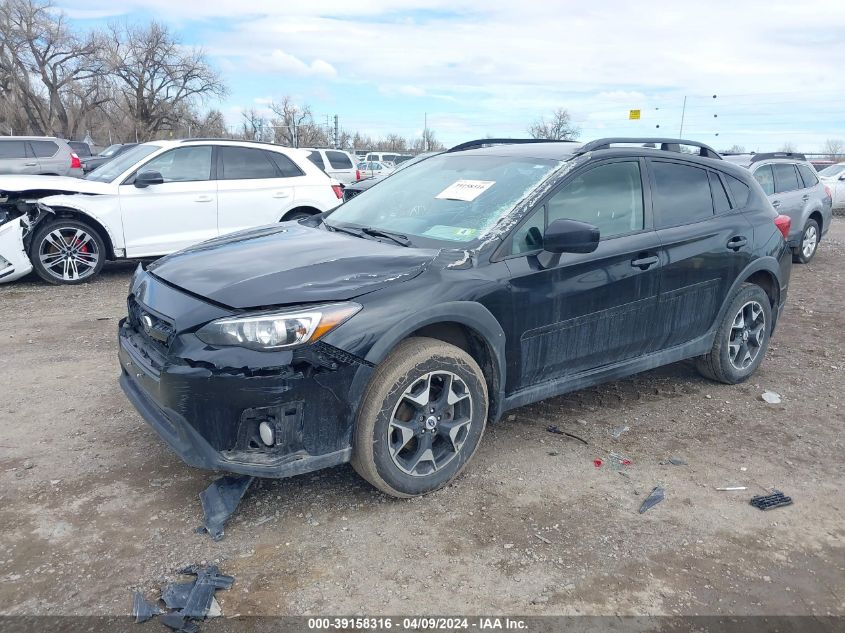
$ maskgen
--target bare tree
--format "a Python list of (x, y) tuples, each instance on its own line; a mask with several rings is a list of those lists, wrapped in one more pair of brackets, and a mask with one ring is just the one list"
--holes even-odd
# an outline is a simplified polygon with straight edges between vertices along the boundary
[(548, 122), (543, 116), (528, 127), (528, 132), (531, 137), (536, 139), (559, 140), (576, 140), (580, 135), (580, 129), (572, 124), (569, 112), (566, 109), (560, 108), (555, 110)]
[(244, 140), (263, 140), (263, 132), (267, 122), (263, 116), (254, 108), (242, 112), (242, 128), (241, 135)]
[(724, 153), (741, 154), (746, 152), (745, 148), (741, 145), (735, 144), (722, 152)]
[(66, 137), (74, 137), (82, 119), (109, 98), (102, 80), (105, 68), (98, 54), (102, 47), (101, 37), (95, 32), (79, 37), (71, 31), (63, 14), (55, 11), (49, 2), (37, 0), (7, 0), (0, 4), (0, 82), (8, 99), (22, 112), (31, 131), (37, 134), (55, 134)]
[(792, 153), (796, 152), (796, 146), (790, 141), (788, 141), (783, 143), (783, 144), (779, 150), (777, 150), (781, 152)]
[(110, 26), (107, 44), (107, 61), (119, 98), (119, 103), (135, 123), (139, 140), (152, 138), (163, 129), (172, 129), (179, 124), (178, 114), (182, 106), (191, 105), (197, 100), (212, 96), (224, 97), (227, 90), (218, 72), (211, 67), (201, 49), (183, 47), (179, 40), (164, 24), (152, 22), (145, 26), (121, 25), (114, 24)]
[(291, 147), (311, 147), (328, 145), (328, 136), (324, 128), (315, 124), (309, 105), (299, 106), (288, 96), (284, 96), (280, 102), (272, 102), (269, 107), (276, 116), (271, 123), (275, 129), (275, 142)]
[(827, 139), (823, 145), (822, 152), (831, 160), (835, 161), (842, 157), (845, 152), (845, 144), (842, 140), (836, 139)]

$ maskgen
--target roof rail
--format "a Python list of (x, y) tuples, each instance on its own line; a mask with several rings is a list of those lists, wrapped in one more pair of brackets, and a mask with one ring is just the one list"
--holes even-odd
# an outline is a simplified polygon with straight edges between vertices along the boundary
[(524, 144), (535, 143), (576, 143), (576, 141), (562, 140), (511, 138), (484, 138), (465, 142), (457, 145), (447, 150), (446, 153), (455, 152), (479, 148), (490, 145)]
[[(214, 137), (202, 138), (204, 137), (197, 137), (195, 138), (190, 138), (178, 139), (178, 142), (183, 143), (198, 141), (230, 142), (241, 143), (246, 143), (277, 146), (281, 146), (280, 144), (268, 141), (261, 141), (245, 139), (238, 139)], [(296, 149), (294, 148), (288, 147), (287, 149)]]
[(721, 156), (711, 147), (700, 142), (674, 138), (650, 137), (609, 137), (594, 140), (585, 144), (580, 148), (578, 153), (581, 154), (591, 151), (609, 149), (611, 145), (624, 143), (653, 144), (660, 144), (659, 150), (667, 151), (680, 152), (680, 146), (685, 145), (700, 148), (699, 155), (703, 157), (721, 159)]
[(807, 161), (806, 157), (803, 153), (791, 152), (773, 152), (769, 153), (760, 153), (752, 154), (751, 159), (752, 163), (770, 159), (780, 158), (784, 158)]

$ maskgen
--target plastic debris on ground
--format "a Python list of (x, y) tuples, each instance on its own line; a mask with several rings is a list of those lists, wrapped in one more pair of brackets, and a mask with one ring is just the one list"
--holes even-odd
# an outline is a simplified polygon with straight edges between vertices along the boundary
[(717, 492), (718, 491), (740, 491), (747, 490), (747, 486), (727, 486), (723, 487), (716, 487)]
[(750, 504), (761, 510), (768, 510), (779, 507), (791, 505), (793, 502), (791, 497), (784, 495), (784, 493), (778, 490), (774, 490), (772, 494), (756, 496), (750, 500)]
[(777, 404), (781, 403), (781, 397), (778, 393), (770, 391), (765, 391), (761, 396), (762, 400), (769, 404)]
[(630, 426), (624, 426), (616, 429), (611, 432), (611, 436), (615, 439), (619, 439), (622, 435), (630, 430)]
[(615, 470), (619, 470), (624, 467), (632, 465), (632, 461), (628, 458), (618, 453), (614, 452), (610, 452), (609, 455), (610, 459), (609, 461), (611, 468)]
[(660, 461), (660, 465), (668, 465), (681, 466), (688, 465), (688, 462), (682, 458), (678, 457), (671, 457), (666, 460), (661, 462)]
[(596, 468), (600, 468), (603, 464), (603, 460), (599, 458), (597, 458), (593, 460), (593, 463)]
[(214, 541), (220, 541), (224, 535), (224, 525), (240, 504), (242, 498), (253, 481), (253, 477), (242, 475), (228, 475), (219, 478), (200, 494), (200, 498), (204, 512), (203, 525), (197, 530), (207, 532)]
[(191, 566), (178, 571), (183, 575), (192, 575), (196, 577), (192, 582), (171, 583), (165, 586), (161, 593), (161, 599), (171, 611), (167, 613), (157, 605), (148, 603), (138, 591), (134, 595), (133, 614), (138, 622), (145, 622), (158, 614), (160, 622), (171, 629), (180, 633), (195, 633), (199, 630), (197, 622), (208, 618), (222, 616), (222, 611), (215, 597), (215, 591), (219, 589), (230, 589), (235, 579), (231, 576), (220, 574), (217, 565), (208, 566)]
[(656, 486), (648, 497), (644, 500), (639, 509), (640, 514), (644, 513), (665, 499), (664, 489), (660, 486)]
[(577, 440), (583, 443), (583, 444), (588, 445), (588, 442), (584, 439), (576, 435), (567, 432), (562, 430), (556, 425), (551, 425), (546, 428), (547, 432), (555, 434), (567, 436)]

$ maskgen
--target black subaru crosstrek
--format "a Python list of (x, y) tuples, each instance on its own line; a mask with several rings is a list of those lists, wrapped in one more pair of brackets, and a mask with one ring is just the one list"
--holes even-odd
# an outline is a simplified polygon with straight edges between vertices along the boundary
[(514, 407), (691, 357), (705, 376), (728, 384), (743, 381), (759, 367), (785, 302), (792, 258), (785, 242), (790, 220), (776, 213), (750, 172), (723, 160), (707, 145), (673, 139), (603, 139), (587, 143), (484, 140), (463, 144), (397, 174), (326, 214), (224, 236), (166, 257), (134, 275), (119, 338), (122, 387), (139, 412), (185, 462), (198, 467), (265, 477), (286, 477), (351, 461), (361, 476), (389, 495), (412, 496), (438, 489), (458, 475), (478, 446), (486, 426)]

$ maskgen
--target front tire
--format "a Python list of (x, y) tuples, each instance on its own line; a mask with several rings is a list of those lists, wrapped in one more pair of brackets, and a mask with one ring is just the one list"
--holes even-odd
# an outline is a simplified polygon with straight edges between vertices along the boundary
[(807, 264), (812, 260), (816, 253), (820, 237), (820, 228), (816, 220), (809, 219), (802, 232), (799, 245), (793, 252), (793, 262), (798, 263)]
[(416, 337), (403, 341), (379, 366), (371, 380), (359, 410), (354, 439), (352, 465), (363, 478), (385, 493), (402, 498), (420, 495), (439, 489), (457, 477), (475, 452), (484, 433), (488, 407), (487, 386), (481, 369), (471, 356), (459, 348), (435, 339)]
[(86, 223), (70, 219), (59, 219), (42, 223), (33, 236), (29, 251), (30, 260), (36, 273), (44, 280), (54, 285), (72, 285), (87, 282), (98, 274), (105, 263), (106, 253), (105, 244), (96, 230)]
[(736, 384), (749, 378), (756, 370), (762, 361), (768, 346), (772, 319), (769, 298), (760, 286), (744, 282), (735, 294), (718, 329), (711, 351), (707, 354), (696, 359), (696, 365), (699, 372), (709, 379), (728, 384)]

